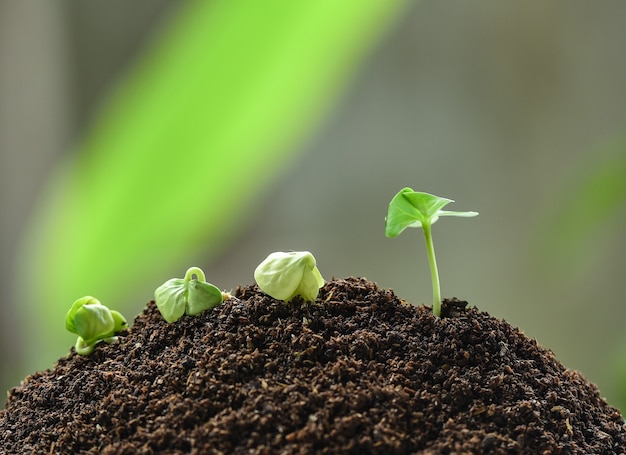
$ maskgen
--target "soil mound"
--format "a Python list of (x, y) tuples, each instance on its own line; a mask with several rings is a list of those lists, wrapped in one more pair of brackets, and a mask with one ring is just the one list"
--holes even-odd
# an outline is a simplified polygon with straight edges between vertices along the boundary
[(626, 429), (621, 415), (600, 397), (597, 389), (580, 375), (561, 366), (552, 353), (505, 322), (457, 302), (446, 302), (447, 317), (435, 318), (428, 308), (407, 305), (389, 291), (363, 279), (351, 278), (327, 282), (315, 303), (280, 303), (251, 286), (237, 288), (233, 298), (212, 310), (167, 325), (152, 301), (129, 329), (121, 334), (119, 344), (99, 345), (90, 357), (77, 356), (73, 351), (50, 370), (32, 375), (11, 391), (5, 409), (0, 412), (0, 453), (93, 454), (311, 454), (408, 454), (490, 453), (495, 454), (621, 454), (626, 450)]

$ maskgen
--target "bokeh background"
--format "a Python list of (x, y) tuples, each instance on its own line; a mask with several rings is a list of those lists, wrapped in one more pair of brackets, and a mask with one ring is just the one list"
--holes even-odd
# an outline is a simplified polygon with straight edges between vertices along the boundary
[(519, 328), (553, 351), (566, 366), (582, 371), (614, 405), (626, 410), (626, 62), (626, 3), (619, 1), (496, 2), (426, 1), (313, 2), (256, 2), (135, 0), (82, 1), (4, 0), (0, 3), (0, 296), (0, 388), (7, 390), (33, 371), (48, 368), (74, 344), (74, 337), (64, 330), (64, 314), (75, 299), (89, 293), (131, 318), (140, 312), (158, 285), (194, 264), (203, 267), (209, 281), (226, 290), (253, 281), (252, 270), (270, 251), (312, 250), (324, 277), (365, 276), (415, 304), (431, 302), (430, 277), (421, 232), (412, 230), (393, 240), (384, 237), (384, 218), (390, 198), (404, 185), (457, 200), (450, 210), (477, 210), (481, 216), (471, 219), (444, 218), (433, 229), (444, 296), (457, 296)]

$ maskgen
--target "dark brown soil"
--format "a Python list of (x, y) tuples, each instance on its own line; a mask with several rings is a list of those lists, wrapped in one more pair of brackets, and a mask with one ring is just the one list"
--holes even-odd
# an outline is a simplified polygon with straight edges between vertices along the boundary
[(508, 324), (458, 303), (448, 306), (449, 316), (435, 319), (428, 308), (404, 304), (390, 290), (380, 289), (366, 280), (352, 278), (327, 282), (314, 304), (276, 302), (253, 286), (236, 289), (235, 298), (208, 312), (167, 325), (151, 302), (117, 344), (99, 345), (89, 358), (70, 353), (49, 371), (33, 374), (11, 392), (5, 410), (0, 411), (0, 453), (85, 454), (243, 454), (285, 453), (380, 454), (410, 453), (431, 454), (472, 453), (517, 454), (621, 454), (626, 449), (626, 430), (620, 413), (600, 398), (597, 388), (576, 372), (565, 369), (552, 354)]

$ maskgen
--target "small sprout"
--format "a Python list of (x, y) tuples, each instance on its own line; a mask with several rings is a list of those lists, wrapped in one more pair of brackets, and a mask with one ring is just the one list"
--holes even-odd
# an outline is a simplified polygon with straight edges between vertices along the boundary
[(112, 310), (101, 304), (99, 300), (91, 296), (85, 296), (75, 301), (66, 315), (66, 329), (70, 332), (78, 335), (75, 347), (77, 353), (81, 355), (88, 355), (92, 353), (96, 344), (102, 341), (108, 343), (112, 343), (117, 341), (116, 333), (124, 329), (128, 326), (127, 322), (123, 316), (119, 312)]
[(410, 188), (404, 188), (397, 193), (390, 202), (385, 227), (385, 235), (390, 238), (396, 237), (408, 227), (421, 227), (424, 233), (431, 272), (433, 291), (433, 313), (439, 317), (441, 313), (441, 299), (439, 279), (431, 231), (431, 225), (437, 221), (440, 216), (472, 217), (479, 214), (475, 212), (457, 212), (440, 210), (454, 200), (449, 199), (422, 192), (416, 192)]
[(302, 297), (305, 301), (313, 301), (317, 298), (319, 290), (324, 284), (324, 280), (316, 266), (316, 261), (313, 255), (307, 251), (301, 252), (276, 252), (271, 254), (255, 269), (254, 276), (258, 285), (262, 290), (273, 298), (287, 302), (298, 296)]
[[(198, 314), (203, 311), (217, 306), (227, 299), (231, 297), (229, 293), (224, 293), (214, 285), (206, 282), (204, 273), (199, 267), (191, 267), (187, 271), (183, 279), (175, 278), (169, 280), (155, 290), (155, 298), (156, 304), (164, 319), (169, 323), (177, 321), (184, 314), (193, 316)], [(192, 278), (195, 274), (196, 279)]]

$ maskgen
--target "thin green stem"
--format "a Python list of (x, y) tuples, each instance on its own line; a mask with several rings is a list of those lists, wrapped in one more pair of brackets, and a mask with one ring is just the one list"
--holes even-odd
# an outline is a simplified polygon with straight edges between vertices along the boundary
[(95, 342), (88, 344), (87, 345), (84, 339), (83, 341), (83, 338), (79, 336), (75, 344), (75, 348), (76, 352), (80, 355), (87, 355), (91, 354), (94, 350), (95, 346)]
[(438, 272), (431, 231), (431, 227), (430, 223), (422, 223), (422, 226), (424, 233), (431, 272), (433, 292), (433, 314), (438, 317), (441, 315), (441, 296)]
[(192, 279), (194, 274), (197, 278), (197, 281), (204, 282), (206, 281), (204, 272), (199, 268), (197, 267), (192, 267), (187, 270), (187, 271), (184, 278), (184, 282), (187, 283)]

